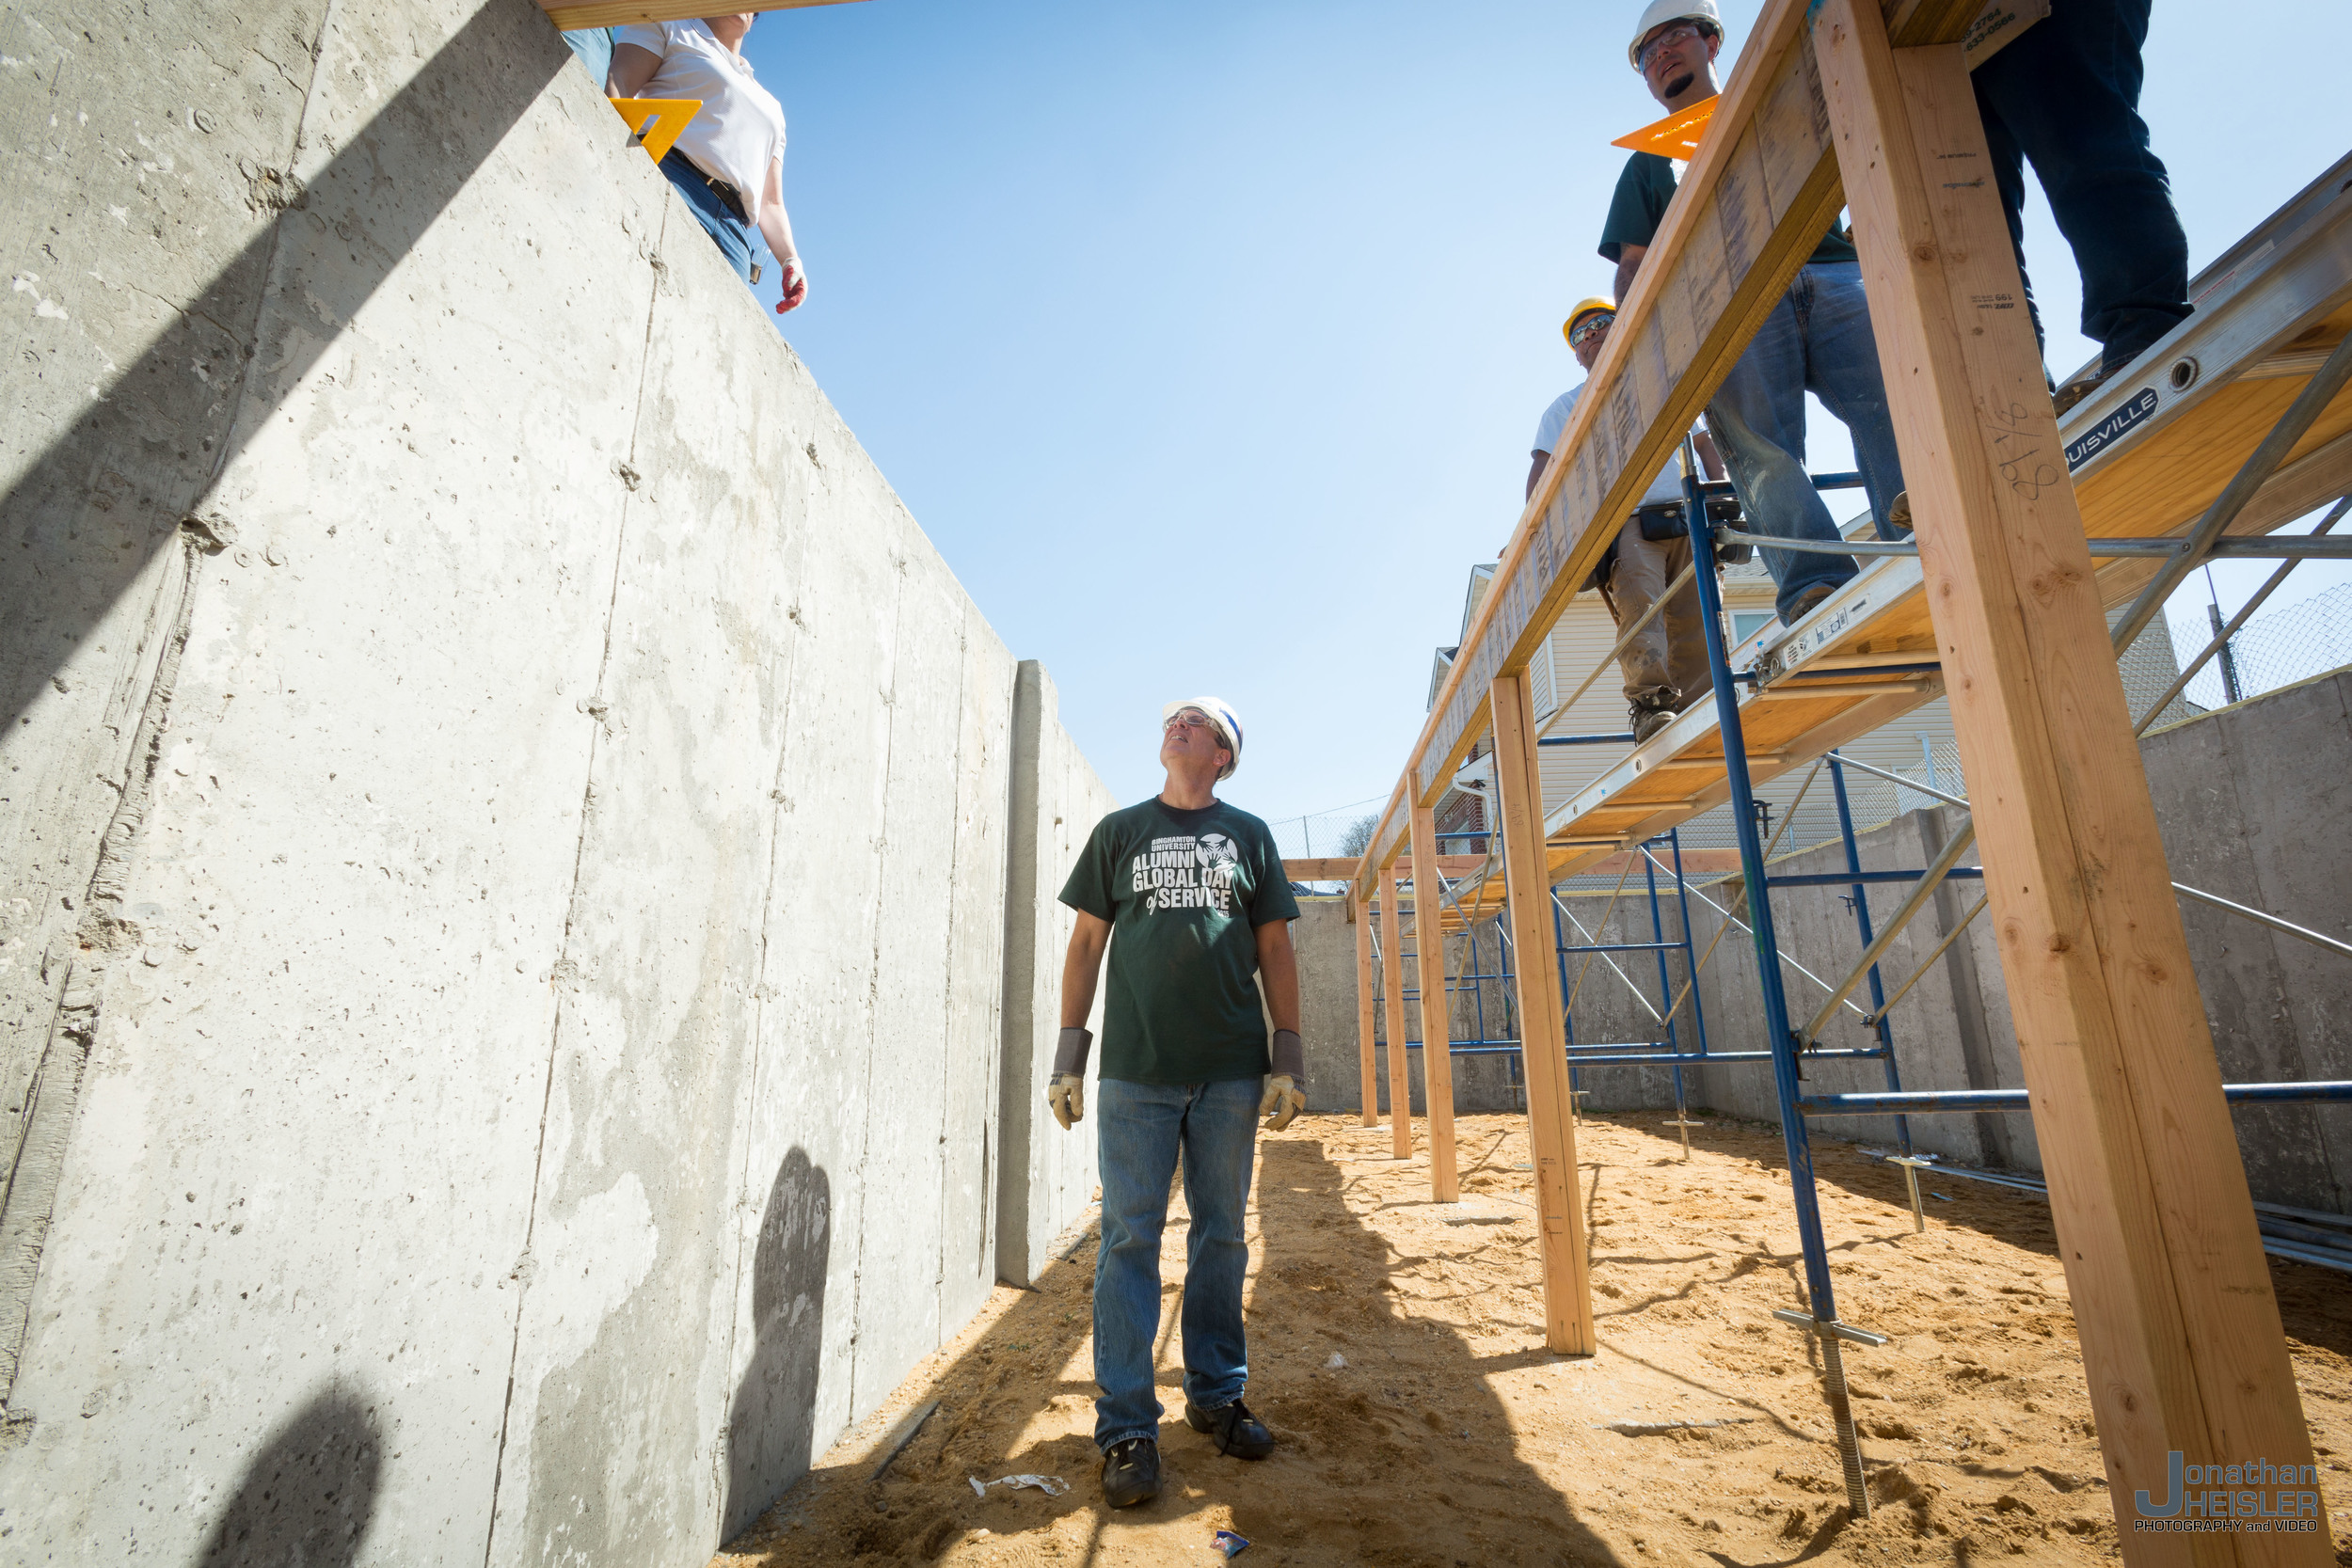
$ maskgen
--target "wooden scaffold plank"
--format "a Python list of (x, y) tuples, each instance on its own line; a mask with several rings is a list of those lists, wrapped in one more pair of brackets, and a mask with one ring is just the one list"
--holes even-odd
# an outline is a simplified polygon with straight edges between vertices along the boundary
[(2333, 1560), (2327, 1535), (2136, 1532), (2135, 1491), (2169, 1497), (2176, 1450), (2191, 1465), (2258, 1459), (2283, 1468), (2313, 1463), (2277, 1306), (2074, 494), (1960, 48), (1893, 48), (1875, 5), (1825, 0), (1811, 25), (1920, 541), (1926, 592), (1976, 816), (2003, 964), (2124, 1556), (2129, 1562), (2312, 1563)]

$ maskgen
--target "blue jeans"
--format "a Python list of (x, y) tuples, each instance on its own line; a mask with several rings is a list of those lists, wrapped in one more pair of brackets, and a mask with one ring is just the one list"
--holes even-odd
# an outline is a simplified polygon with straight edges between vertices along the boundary
[(749, 284), (753, 259), (749, 226), (718, 194), (685, 155), (674, 150), (661, 160), (661, 170), (685, 199), (690, 209), (733, 268)]
[[(2187, 246), (2164, 165), (2151, 150), (2148, 128), (2136, 111), (2143, 78), (2141, 53), (2150, 19), (2150, 0), (2056, 0), (2048, 19), (2029, 27), (1971, 75), (2022, 277), (2026, 270), (2022, 245), (2023, 165), (2029, 159), (2076, 261), (2082, 283), (2082, 332), (2103, 344), (2103, 368), (2117, 371), (2187, 316)], [(2027, 299), (2039, 341), (2042, 325), (2027, 282)]]
[(1255, 1078), (1184, 1085), (1151, 1085), (1104, 1078), (1099, 1081), (1097, 1117), (1103, 1223), (1093, 1307), (1098, 1449), (1138, 1436), (1155, 1439), (1163, 1409), (1154, 1393), (1154, 1347), (1160, 1318), (1160, 1247), (1180, 1150), (1190, 1222), (1181, 1312), (1185, 1398), (1205, 1411), (1220, 1408), (1242, 1397), (1248, 1371), (1242, 1293), (1248, 1252), (1243, 1228), (1252, 1174), (1261, 1080)]
[[(1805, 468), (1805, 392), (1809, 390), (1848, 427), (1871, 511), (1882, 519), (1904, 486), (1858, 263), (1805, 264), (1707, 407), (1707, 423), (1739, 494), (1749, 531), (1778, 537), (1838, 541), (1841, 537)], [(1819, 584), (1840, 585), (1857, 574), (1849, 555), (1767, 550), (1763, 553), (1784, 621), (1798, 595)]]

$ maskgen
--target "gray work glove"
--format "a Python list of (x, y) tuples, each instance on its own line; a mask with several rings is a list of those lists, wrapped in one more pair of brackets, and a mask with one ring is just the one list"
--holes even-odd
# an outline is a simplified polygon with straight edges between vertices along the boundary
[(1066, 1131), (1084, 1117), (1084, 1073), (1092, 1042), (1091, 1033), (1081, 1027), (1066, 1027), (1060, 1031), (1053, 1070), (1046, 1091), (1046, 1101), (1062, 1129)]
[(1271, 1118), (1267, 1124), (1270, 1130), (1282, 1131), (1305, 1106), (1303, 1038), (1295, 1031), (1278, 1028), (1273, 1037), (1271, 1055), (1272, 1073), (1267, 1082), (1261, 1106), (1261, 1114)]
[(1275, 1074), (1267, 1078), (1260, 1109), (1261, 1115), (1268, 1117), (1266, 1125), (1270, 1131), (1283, 1131), (1305, 1106), (1304, 1093), (1288, 1074)]

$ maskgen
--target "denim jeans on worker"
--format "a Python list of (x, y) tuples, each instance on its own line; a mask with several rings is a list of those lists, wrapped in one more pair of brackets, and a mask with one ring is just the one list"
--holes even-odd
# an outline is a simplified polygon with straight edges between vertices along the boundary
[[(2187, 246), (2164, 165), (2150, 149), (2150, 135), (2137, 109), (2143, 79), (2141, 50), (2149, 27), (2150, 0), (2063, 0), (1971, 74), (2022, 275), (2023, 165), (2029, 160), (2081, 273), (2082, 333), (2103, 344), (2103, 365), (2117, 371), (2187, 316)], [(2039, 341), (2042, 325), (2035, 307), (2034, 323)]]
[[(1857, 262), (1805, 264), (1707, 407), (1707, 424), (1736, 487), (1750, 531), (1780, 537), (1836, 541), (1841, 537), (1805, 468), (1805, 392), (1810, 390), (1849, 430), (1871, 511), (1882, 519), (1903, 484), (1883, 378)], [(1850, 556), (1765, 549), (1783, 617), (1797, 596), (1817, 584), (1840, 585), (1857, 573)]]
[(690, 209), (730, 264), (749, 283), (753, 258), (749, 225), (732, 210), (682, 153), (674, 150), (661, 160), (661, 170), (687, 201)]
[(1161, 1310), (1160, 1251), (1173, 1178), (1181, 1156), (1190, 1222), (1181, 1314), (1185, 1397), (1203, 1409), (1217, 1409), (1242, 1397), (1248, 1371), (1242, 1299), (1248, 1252), (1243, 1227), (1252, 1174), (1260, 1079), (1158, 1086), (1104, 1078), (1097, 1089), (1099, 1173), (1102, 1189), (1102, 1232), (1094, 1295), (1095, 1375), (1101, 1388), (1094, 1439), (1103, 1450), (1130, 1437), (1156, 1437), (1163, 1408), (1154, 1392), (1154, 1353)]

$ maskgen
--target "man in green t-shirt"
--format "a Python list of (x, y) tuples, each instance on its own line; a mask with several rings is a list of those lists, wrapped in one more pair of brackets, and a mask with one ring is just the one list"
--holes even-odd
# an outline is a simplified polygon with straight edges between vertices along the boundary
[[(1752, 532), (1835, 543), (1841, 538), (1804, 466), (1807, 390), (1848, 427), (1873, 515), (1884, 525), (1892, 521), (1904, 485), (1855, 248), (1846, 230), (1835, 221), (1707, 407), (1707, 425), (1730, 473)], [(1674, 112), (1716, 97), (1715, 62), (1724, 38), (1714, 0), (1653, 0), (1637, 24), (1628, 55), (1655, 100)], [(1598, 253), (1616, 265), (1616, 298), (1625, 299), (1677, 188), (1680, 166), (1655, 153), (1634, 152), (1621, 173), (1604, 226)], [(1857, 574), (1850, 556), (1766, 549), (1763, 557), (1777, 587), (1777, 610), (1790, 626)]]
[[(1167, 780), (1157, 798), (1106, 816), (1095, 828), (1059, 897), (1077, 912), (1063, 975), (1060, 1039), (1046, 1099), (1064, 1130), (1083, 1116), (1083, 1075), (1093, 1037), (1085, 1029), (1106, 946), (1110, 957), (1098, 1097), (1102, 1232), (1093, 1301), (1097, 1426), (1104, 1499), (1117, 1508), (1150, 1500), (1160, 1489), (1153, 1354), (1161, 1303), (1159, 1259), (1171, 1182), (1181, 1153), (1190, 1218), (1182, 1314), (1186, 1422), (1228, 1455), (1257, 1460), (1271, 1452), (1275, 1439), (1241, 1402), (1248, 1370), (1242, 1299), (1248, 1255), (1244, 1227), (1260, 1113), (1279, 1131), (1304, 1106), (1297, 973), (1287, 923), (1299, 913), (1265, 823), (1216, 799), (1213, 788), (1237, 767), (1244, 734), (1236, 713), (1219, 699), (1204, 696), (1166, 707), (1160, 754)], [(1275, 1024), (1269, 1061), (1266, 1014)]]

